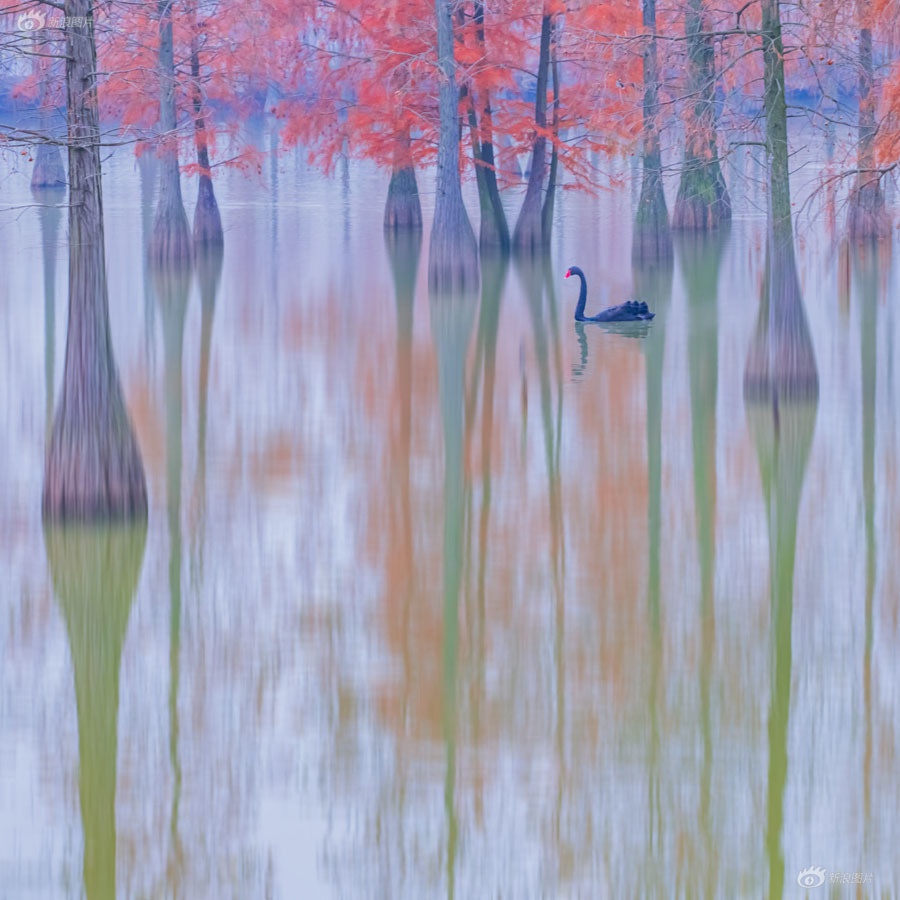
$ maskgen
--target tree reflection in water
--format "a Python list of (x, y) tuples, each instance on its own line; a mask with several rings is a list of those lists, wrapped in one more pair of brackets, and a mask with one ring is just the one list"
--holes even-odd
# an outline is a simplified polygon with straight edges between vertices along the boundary
[(766, 507), (769, 539), (772, 666), (771, 670), (768, 739), (769, 754), (765, 843), (769, 861), (769, 897), (781, 897), (785, 887), (785, 865), (782, 838), (784, 818), (784, 797), (788, 771), (788, 733), (791, 695), (793, 590), (798, 515), (805, 473), (818, 410), (818, 371), (801, 296), (791, 236), (782, 234), (778, 240), (770, 227), (763, 287), (755, 335), (751, 344), (744, 375), (744, 395), (749, 427), (755, 444)]
[(120, 662), (134, 595), (140, 575), (147, 535), (146, 523), (127, 525), (95, 525), (81, 524), (47, 525), (44, 530), (44, 541), (57, 602), (65, 620), (75, 684), (79, 742), (79, 795), (83, 840), (83, 878), (86, 900), (116, 900), (116, 799)]

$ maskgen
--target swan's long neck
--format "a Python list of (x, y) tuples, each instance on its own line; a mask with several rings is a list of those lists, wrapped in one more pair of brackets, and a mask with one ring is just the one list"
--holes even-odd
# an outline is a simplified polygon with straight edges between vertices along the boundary
[(587, 293), (586, 279), (583, 273), (579, 271), (575, 273), (580, 278), (580, 291), (578, 301), (575, 312), (575, 320), (578, 321), (584, 320), (585, 316), (584, 315), (586, 303)]

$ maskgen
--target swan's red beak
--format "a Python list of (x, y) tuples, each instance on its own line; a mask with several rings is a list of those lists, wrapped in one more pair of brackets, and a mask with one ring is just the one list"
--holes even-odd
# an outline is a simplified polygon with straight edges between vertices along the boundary
[(571, 270), (567, 270), (564, 277), (566, 278), (570, 277), (571, 272), (569, 271)]

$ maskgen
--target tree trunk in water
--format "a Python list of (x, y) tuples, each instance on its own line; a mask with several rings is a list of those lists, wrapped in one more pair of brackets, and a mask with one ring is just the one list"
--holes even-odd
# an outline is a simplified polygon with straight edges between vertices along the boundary
[(55, 144), (41, 143), (37, 148), (34, 167), (31, 182), (31, 189), (41, 189), (66, 187), (66, 180), (65, 171), (59, 146)]
[(458, 93), (456, 83), (451, 0), (436, 0), (438, 44), (440, 133), (438, 155), (436, 203), (429, 248), (429, 281), (432, 287), (444, 290), (469, 290), (477, 287), (479, 271), (477, 242), (462, 199), (459, 168), (459, 136)]
[[(750, 431), (755, 442), (766, 506), (769, 538), (772, 667), (768, 729), (769, 741), (769, 765), (767, 781), (767, 816), (765, 841), (770, 861), (768, 897), (783, 896), (785, 867), (782, 839), (785, 788), (787, 784), (789, 716), (791, 690), (792, 596), (799, 502), (814, 429), (818, 402), (817, 367), (801, 298), (790, 231), (790, 206), (776, 196), (775, 210), (782, 216), (779, 240), (775, 236), (775, 224), (770, 220), (763, 293), (756, 329), (745, 369), (743, 395)], [(787, 177), (786, 164), (775, 171), (781, 177)], [(786, 163), (786, 151), (778, 163)]]
[(160, 95), (161, 160), (158, 201), (149, 251), (152, 262), (161, 265), (182, 263), (190, 259), (191, 251), (190, 233), (181, 192), (176, 128), (175, 81), (172, 18), (172, 5), (175, 0), (159, 0), (158, 7), (160, 45), (159, 52)]
[[(46, 188), (60, 188), (66, 186), (66, 175), (59, 145), (51, 142), (53, 111), (51, 107), (51, 92), (49, 88), (51, 81), (56, 82), (57, 71), (46, 59), (36, 55), (34, 73), (39, 80), (39, 94), (40, 128), (43, 140), (37, 147), (31, 182), (32, 190)], [(50, 46), (38, 49), (37, 40), (35, 44), (37, 53), (56, 53), (62, 55), (55, 39)]]
[(480, 124), (473, 104), (469, 106), (469, 122), (472, 140), (481, 214), (479, 243), (482, 253), (487, 252), (506, 254), (510, 248), (510, 233), (498, 186), (492, 132), (492, 113), (489, 97), (485, 96)]
[(659, 130), (658, 95), (659, 79), (656, 40), (656, 0), (643, 0), (643, 25), (647, 35), (643, 52), (643, 73), (644, 87), (643, 110), (643, 159), (641, 192), (636, 215), (632, 246), (632, 259), (635, 266), (641, 268), (658, 263), (672, 260), (673, 254), (672, 242), (662, 178), (662, 166)]
[(542, 208), (546, 150), (546, 138), (543, 132), (546, 127), (546, 103), (550, 50), (551, 16), (545, 13), (542, 19), (539, 62), (536, 91), (535, 112), (536, 133), (533, 146), (531, 170), (525, 195), (513, 236), (513, 246), (516, 251), (533, 254), (543, 250), (548, 236), (543, 234)]
[(559, 125), (560, 84), (556, 42), (556, 29), (554, 25), (551, 29), (551, 67), (553, 91), (553, 107), (552, 132), (554, 141), (552, 146), (547, 189), (542, 212), (542, 230), (545, 241), (549, 245), (552, 228), (555, 204), (555, 195), (558, 173), (558, 147), (556, 141), (558, 139)]
[(803, 305), (792, 242), (774, 239), (771, 228), (766, 251), (766, 270), (756, 332), (751, 345), (744, 376), (744, 398), (759, 402), (771, 399), (777, 409), (780, 402), (805, 400), (818, 397), (818, 381), (816, 360)]
[(731, 202), (721, 170), (716, 146), (715, 85), (715, 57), (713, 40), (704, 17), (704, 0), (689, 0), (685, 23), (688, 55), (688, 89), (693, 102), (686, 126), (686, 143), (684, 163), (671, 226), (676, 229), (700, 231), (714, 229), (722, 222), (731, 219)]
[[(848, 235), (853, 240), (888, 237), (891, 232), (890, 220), (886, 212), (879, 174), (875, 171), (873, 145), (876, 132), (872, 34), (871, 29), (863, 24), (860, 30), (859, 43), (859, 68), (858, 175), (849, 199), (848, 220)], [(858, 14), (863, 17), (862, 0), (858, 0)]]
[(771, 397), (777, 426), (779, 403), (786, 398), (792, 400), (818, 397), (818, 382), (816, 362), (805, 314), (796, 267), (792, 230), (784, 67), (779, 0), (762, 0), (762, 35), (769, 190), (768, 230), (764, 292), (755, 336), (745, 370), (744, 389), (745, 397), (755, 401)]
[[(768, 193), (770, 237), (776, 244), (787, 241), (792, 244), (791, 201), (790, 196), (788, 142), (785, 89), (784, 54), (780, 13), (780, 0), (761, 0), (762, 12), (762, 24), (761, 31), (764, 68), (764, 108), (766, 120), (766, 144), (768, 167)], [(793, 248), (790, 256), (793, 263)]]
[(397, 138), (394, 151), (393, 167), (385, 206), (383, 226), (386, 231), (422, 230), (422, 216), (416, 176), (410, 150), (411, 139), (409, 129), (405, 128)]
[[(481, 98), (481, 117), (479, 121), (474, 98), (470, 97), (468, 115), (479, 196), (481, 217), (479, 244), (482, 252), (508, 253), (510, 246), (510, 233), (497, 182), (493, 141), (492, 112), (489, 92), (485, 89)], [(473, 16), (476, 27), (476, 42), (484, 52), (485, 42), (484, 19), (485, 15), (483, 1), (475, 0)]]
[(66, 71), (70, 190), (69, 221), (69, 318), (62, 395), (51, 432), (45, 466), (42, 507), (46, 519), (146, 518), (147, 508), (145, 477), (139, 450), (127, 413), (114, 360), (109, 327), (99, 143), (100, 139), (96, 78), (97, 71), (91, 0), (66, 0), (65, 15), (86, 24), (66, 28)]
[(818, 401), (818, 384), (815, 360), (800, 296), (791, 242), (772, 242), (771, 235), (767, 252), (766, 280), (754, 339), (744, 376), (744, 399), (749, 428), (756, 448), (767, 513), (770, 563), (771, 647), (770, 703), (768, 724), (769, 754), (765, 843), (770, 861), (768, 897), (784, 895), (785, 864), (782, 839), (785, 791), (787, 781), (789, 718), (791, 687), (793, 582), (799, 506), (808, 457), (814, 431)]
[(193, 237), (195, 246), (221, 247), (225, 244), (219, 208), (215, 197), (211, 174), (206, 126), (203, 112), (200, 82), (199, 33), (196, 17), (196, 4), (193, 8), (194, 32), (191, 43), (191, 65), (195, 137), (198, 164), (200, 168), (197, 203), (194, 214)]

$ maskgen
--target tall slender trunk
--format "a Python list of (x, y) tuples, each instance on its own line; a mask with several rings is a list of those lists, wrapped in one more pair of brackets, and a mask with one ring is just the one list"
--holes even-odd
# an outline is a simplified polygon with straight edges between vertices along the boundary
[(533, 145), (531, 170), (524, 200), (513, 235), (513, 246), (516, 251), (534, 254), (544, 248), (547, 236), (543, 234), (542, 211), (543, 190), (546, 165), (546, 138), (543, 132), (546, 128), (546, 101), (550, 52), (551, 17), (546, 11), (542, 18), (535, 107), (535, 123), (536, 131)]
[(161, 264), (184, 262), (190, 259), (191, 251), (190, 234), (181, 191), (178, 153), (172, 13), (174, 0), (158, 0), (159, 40), (160, 111), (159, 118), (161, 134), (161, 161), (158, 200), (149, 253), (154, 262)]
[(643, 78), (644, 86), (643, 109), (643, 148), (641, 193), (636, 214), (632, 246), (632, 261), (639, 267), (673, 259), (672, 241), (662, 178), (662, 162), (659, 129), (658, 93), (659, 77), (656, 38), (656, 0), (643, 0), (642, 7), (643, 26), (646, 34), (643, 52)]
[(792, 396), (818, 396), (818, 378), (814, 352), (805, 313), (797, 271), (792, 229), (783, 43), (779, 0), (762, 0), (762, 42), (764, 65), (764, 105), (765, 109), (769, 199), (765, 303), (760, 312), (759, 333), (753, 343), (745, 374), (745, 393), (772, 394), (777, 405), (779, 394), (787, 392)]
[(550, 64), (552, 79), (553, 100), (552, 107), (552, 130), (553, 140), (550, 163), (547, 190), (542, 211), (542, 226), (545, 242), (549, 243), (552, 227), (555, 204), (555, 197), (558, 174), (558, 148), (560, 92), (559, 66), (557, 48), (557, 33), (558, 25), (554, 23), (551, 26), (551, 60)]
[(32, 172), (31, 189), (58, 188), (64, 188), (66, 184), (66, 175), (59, 145), (52, 142), (51, 132), (52, 126), (52, 117), (50, 111), (45, 107), (48, 102), (45, 91), (42, 87), (41, 92), (40, 129), (45, 140), (38, 144), (35, 154), (35, 164)]
[(731, 202), (721, 170), (716, 145), (715, 87), (715, 56), (713, 40), (706, 18), (705, 0), (689, 0), (685, 18), (685, 31), (687, 40), (688, 88), (692, 101), (685, 124), (685, 154), (678, 194), (673, 214), (672, 227), (685, 230), (710, 230), (731, 219)]
[(784, 52), (780, 11), (780, 0), (761, 0), (762, 16), (761, 36), (764, 67), (764, 108), (766, 120), (766, 144), (768, 167), (768, 193), (770, 225), (776, 245), (792, 239), (791, 211), (784, 61)]
[(61, 400), (52, 426), (46, 460), (42, 504), (45, 520), (77, 519), (142, 518), (147, 514), (146, 486), (142, 461), (123, 398), (111, 342), (105, 262), (96, 51), (92, 0), (66, 0), (65, 16), (83, 24), (66, 28), (66, 75), (70, 198), (69, 211), (69, 311), (67, 340)]
[(202, 94), (200, 80), (200, 28), (197, 16), (197, 5), (194, 1), (191, 8), (193, 30), (191, 40), (191, 81), (197, 161), (200, 169), (197, 202), (194, 214), (193, 237), (196, 246), (223, 246), (224, 238), (220, 213), (214, 191), (211, 173), (206, 122), (203, 112)]
[(859, 41), (859, 66), (858, 89), (859, 94), (857, 176), (849, 201), (847, 229), (849, 237), (855, 240), (887, 237), (891, 232), (890, 222), (885, 210), (884, 198), (879, 175), (875, 170), (874, 145), (876, 130), (876, 103), (874, 73), (872, 32), (867, 20), (868, 4), (862, 0), (857, 0), (857, 13), (860, 24)]
[(438, 154), (436, 204), (429, 251), (429, 280), (433, 287), (443, 290), (468, 290), (478, 285), (478, 251), (476, 239), (462, 199), (459, 166), (459, 139), (460, 129), (454, 48), (451, 0), (436, 0), (438, 46), (440, 131)]
[(41, 141), (37, 146), (31, 182), (31, 189), (66, 187), (66, 176), (59, 145), (53, 142), (53, 102), (51, 98), (55, 92), (50, 89), (56, 83), (57, 77), (53, 60), (49, 61), (39, 53), (63, 53), (55, 40), (48, 47), (43, 36), (40, 42), (44, 46), (39, 50), (37, 36), (35, 42), (36, 53), (33, 72), (39, 83), (39, 108)]
[[(510, 246), (510, 233), (497, 182), (493, 137), (493, 117), (490, 94), (486, 87), (469, 96), (468, 116), (479, 196), (481, 217), (479, 242), (482, 252), (489, 251), (506, 253)], [(475, 0), (473, 10), (476, 41), (481, 50), (485, 53), (485, 13), (483, 0)], [(476, 101), (480, 101), (480, 122)]]

